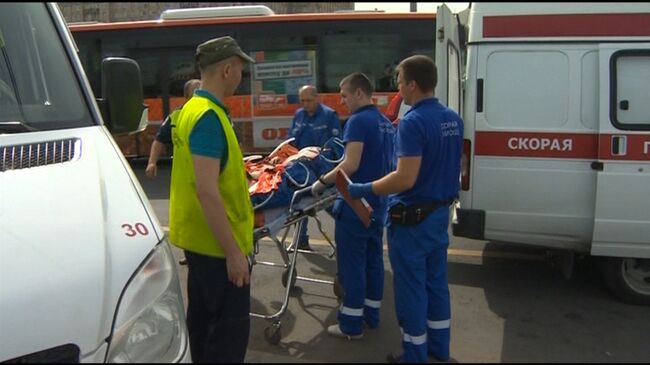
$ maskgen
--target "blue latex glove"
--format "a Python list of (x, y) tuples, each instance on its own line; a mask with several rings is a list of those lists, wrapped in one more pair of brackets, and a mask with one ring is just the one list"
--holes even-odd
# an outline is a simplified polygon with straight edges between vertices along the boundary
[(348, 186), (349, 193), (352, 198), (357, 199), (374, 195), (372, 191), (372, 183), (370, 182), (368, 183), (353, 183)]

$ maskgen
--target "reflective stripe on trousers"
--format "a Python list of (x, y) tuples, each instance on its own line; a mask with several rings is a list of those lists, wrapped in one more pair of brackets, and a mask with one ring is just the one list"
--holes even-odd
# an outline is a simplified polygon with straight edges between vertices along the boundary
[(402, 330), (403, 362), (428, 362), (428, 353), (443, 361), (448, 359), (449, 353), (450, 323), (450, 302), (447, 278), (448, 216), (448, 209), (438, 209), (417, 226), (391, 225), (388, 230), (388, 238), (389, 256), (394, 276), (394, 290), (396, 311), (399, 325)]
[(382, 235), (383, 231), (383, 224), (375, 222), (368, 230), (362, 224), (351, 209), (345, 205), (336, 219), (335, 230), (335, 236), (337, 248), (337, 261), (338, 279), (344, 293), (342, 304), (337, 317), (341, 330), (348, 335), (354, 335), (362, 333), (364, 319), (371, 329), (379, 325), (379, 310), (383, 294), (384, 275)]

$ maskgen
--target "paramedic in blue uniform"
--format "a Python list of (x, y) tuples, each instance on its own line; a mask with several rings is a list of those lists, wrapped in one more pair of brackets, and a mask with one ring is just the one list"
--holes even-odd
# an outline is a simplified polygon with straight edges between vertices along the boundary
[[(335, 221), (335, 239), (337, 247), (337, 278), (343, 290), (343, 299), (337, 315), (338, 323), (327, 327), (328, 334), (349, 339), (362, 339), (364, 323), (370, 328), (376, 328), (379, 324), (381, 303), (383, 296), (384, 268), (383, 261), (383, 234), (387, 211), (387, 198), (372, 195), (367, 199), (373, 210), (373, 221), (370, 227), (366, 228), (350, 206), (340, 197), (335, 201), (332, 211)], [(340, 96), (352, 114), (346, 123), (344, 130), (345, 156), (342, 162), (328, 173), (320, 177), (312, 186), (312, 193), (317, 196), (327, 187), (335, 183), (337, 171), (342, 169), (354, 182), (365, 183), (378, 179), (392, 171), (394, 166), (393, 162), (395, 130), (389, 121), (372, 102), (373, 87), (367, 76), (361, 73), (353, 73), (340, 81)]]
[(436, 68), (432, 60), (426, 56), (416, 55), (404, 59), (398, 66), (398, 87), (406, 103), (412, 107), (401, 120), (398, 127), (395, 150), (398, 159), (397, 170), (376, 181), (351, 184), (349, 190), (351, 196), (357, 198), (389, 195), (388, 250), (394, 277), (394, 289), (396, 312), (402, 335), (403, 355), (388, 355), (389, 362), (428, 362), (427, 354), (445, 362), (449, 357), (450, 327), (450, 303), (447, 273), (447, 262), (449, 206), (458, 196), (463, 132), (463, 121), (457, 113), (443, 105), (435, 98), (433, 92), (437, 82)]
[[(293, 145), (300, 149), (310, 146), (315, 146), (322, 147), (331, 137), (339, 137), (341, 132), (340, 121), (337, 113), (331, 108), (323, 104), (318, 101), (317, 89), (311, 85), (304, 85), (299, 90), (298, 94), (302, 108), (298, 109), (293, 118), (292, 125), (289, 131), (288, 138), (295, 138)], [(301, 249), (309, 250), (309, 237), (307, 231), (307, 224), (303, 224), (299, 236), (298, 248)]]

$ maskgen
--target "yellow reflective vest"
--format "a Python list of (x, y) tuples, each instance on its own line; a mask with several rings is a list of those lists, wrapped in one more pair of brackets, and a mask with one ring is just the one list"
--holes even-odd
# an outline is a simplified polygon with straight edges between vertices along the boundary
[(171, 242), (178, 247), (192, 252), (215, 257), (225, 257), (223, 249), (207, 223), (197, 196), (195, 172), (189, 145), (189, 135), (198, 121), (207, 111), (212, 110), (216, 113), (225, 133), (228, 152), (226, 164), (221, 170), (218, 181), (220, 194), (224, 205), (231, 231), (242, 252), (247, 255), (252, 251), (254, 214), (248, 190), (246, 172), (241, 151), (235, 133), (223, 108), (207, 98), (195, 95), (188, 101), (174, 118), (175, 126), (172, 130), (172, 138), (174, 151), (171, 176), (169, 220)]

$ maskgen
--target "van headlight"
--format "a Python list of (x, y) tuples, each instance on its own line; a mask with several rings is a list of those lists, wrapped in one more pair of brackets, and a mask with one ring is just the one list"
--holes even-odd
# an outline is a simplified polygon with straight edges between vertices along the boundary
[(128, 283), (119, 302), (106, 360), (108, 362), (155, 362), (162, 363), (179, 362), (187, 350), (187, 334), (183, 300), (175, 265), (175, 260), (168, 243), (164, 240), (161, 244), (157, 245)]

